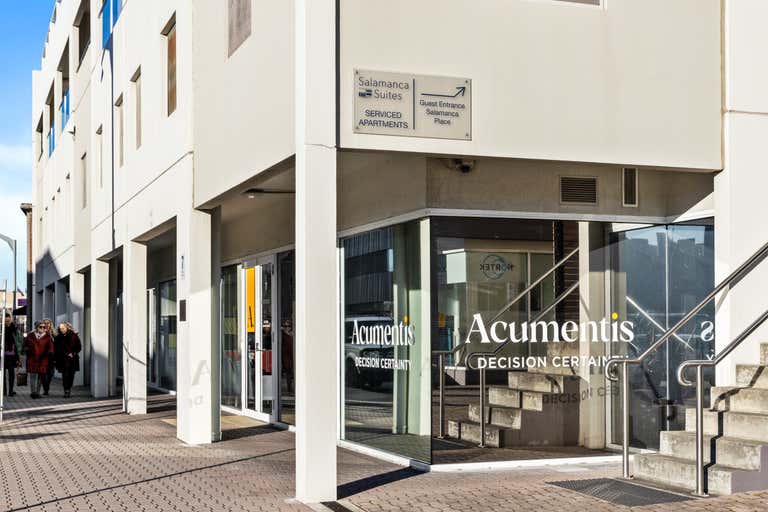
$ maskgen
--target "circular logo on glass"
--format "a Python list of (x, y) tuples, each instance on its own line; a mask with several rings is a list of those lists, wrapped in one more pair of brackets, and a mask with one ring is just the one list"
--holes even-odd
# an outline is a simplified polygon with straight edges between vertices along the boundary
[(495, 254), (490, 254), (485, 257), (480, 265), (482, 273), (490, 280), (497, 280), (503, 277), (505, 273), (513, 269), (514, 265), (507, 262), (502, 256)]

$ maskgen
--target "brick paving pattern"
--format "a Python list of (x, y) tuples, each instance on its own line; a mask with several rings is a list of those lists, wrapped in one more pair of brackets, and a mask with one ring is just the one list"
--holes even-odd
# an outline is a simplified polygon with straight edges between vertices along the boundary
[[(5, 422), (0, 429), (0, 510), (65, 511), (175, 511), (311, 510), (291, 500), (294, 493), (294, 435), (265, 425), (225, 431), (224, 441), (210, 446), (190, 447), (176, 440), (174, 426), (167, 421), (175, 417), (174, 397), (151, 396), (147, 416), (130, 416), (120, 413), (120, 400), (89, 400), (83, 394), (66, 402), (53, 388), (53, 397), (31, 404), (21, 395), (10, 399)], [(421, 473), (344, 450), (339, 451), (340, 510), (387, 511), (528, 511), (545, 512), (626, 510), (620, 506), (545, 483), (584, 478), (615, 477), (619, 472), (617, 465), (522, 469), (491, 473)], [(634, 508), (633, 511), (688, 511), (709, 510), (744, 512), (768, 510), (768, 492), (755, 492), (726, 497)]]

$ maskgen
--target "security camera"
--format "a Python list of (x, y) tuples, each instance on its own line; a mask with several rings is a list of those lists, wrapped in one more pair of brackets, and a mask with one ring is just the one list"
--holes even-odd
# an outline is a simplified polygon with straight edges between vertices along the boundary
[(455, 169), (459, 170), (462, 174), (466, 174), (471, 172), (475, 168), (476, 162), (475, 160), (467, 159), (454, 159), (454, 165)]

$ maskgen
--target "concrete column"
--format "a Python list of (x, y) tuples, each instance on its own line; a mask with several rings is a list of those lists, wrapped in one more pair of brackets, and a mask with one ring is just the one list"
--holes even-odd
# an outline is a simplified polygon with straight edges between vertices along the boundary
[(146, 294), (147, 272), (147, 247), (143, 244), (131, 241), (124, 244), (123, 255), (123, 285), (124, 289), (123, 334), (123, 411), (131, 414), (146, 414), (147, 410), (147, 298)]
[[(579, 284), (580, 322), (599, 321), (607, 318), (605, 307), (605, 269), (603, 223), (579, 222)], [(605, 388), (605, 379), (602, 372), (596, 372), (593, 367), (583, 365), (578, 368), (581, 383), (580, 388), (582, 395), (588, 397), (580, 402), (580, 423), (579, 444), (587, 448), (596, 449), (604, 448), (606, 443), (605, 422), (605, 395), (599, 391)], [(579, 344), (579, 356), (592, 356), (597, 358), (606, 355), (605, 343), (595, 343), (582, 340)]]
[[(768, 182), (764, 169), (768, 164), (768, 149), (765, 142), (768, 137), (768, 101), (764, 92), (768, 86), (768, 75), (765, 71), (764, 56), (768, 48), (768, 39), (762, 22), (768, 14), (768, 3), (757, 0), (727, 0), (724, 4), (723, 28), (725, 36), (724, 67), (725, 73), (723, 159), (723, 170), (714, 179), (716, 232), (715, 239), (715, 281), (719, 282), (768, 241), (768, 225), (761, 221), (764, 217), (765, 192)], [(747, 277), (716, 300), (716, 348), (719, 352), (750, 323), (768, 308), (768, 300), (764, 292), (764, 284), (768, 279), (768, 262), (763, 262)], [(768, 325), (765, 324), (725, 361), (718, 366), (716, 379), (719, 386), (735, 385), (735, 369), (737, 364), (760, 364), (760, 343), (768, 339)]]
[(177, 375), (177, 437), (188, 444), (204, 444), (212, 442), (219, 426), (214, 427), (214, 408), (220, 405), (214, 402), (214, 379), (218, 377), (218, 370), (212, 361), (213, 299), (212, 254), (212, 219), (210, 214), (196, 210), (191, 210), (177, 215), (177, 306), (178, 310)]
[[(69, 275), (70, 301), (69, 307), (70, 313), (70, 321), (81, 339), (81, 343), (85, 344), (85, 322), (83, 317), (85, 302), (85, 276), (77, 271)], [(83, 386), (83, 371), (85, 362), (84, 359), (84, 349), (80, 354), (80, 371), (75, 374), (74, 386)]]
[(337, 162), (336, 139), (336, 103), (335, 0), (295, 0), (296, 70), (296, 348), (296, 497), (303, 502), (335, 501), (337, 495), (336, 456), (338, 400), (336, 392), (338, 375), (337, 340), (338, 309), (336, 227), (336, 174)]
[(110, 337), (109, 320), (109, 263), (95, 259), (91, 265), (91, 345), (92, 349), (91, 362), (91, 394), (97, 398), (107, 397), (109, 392), (109, 341)]

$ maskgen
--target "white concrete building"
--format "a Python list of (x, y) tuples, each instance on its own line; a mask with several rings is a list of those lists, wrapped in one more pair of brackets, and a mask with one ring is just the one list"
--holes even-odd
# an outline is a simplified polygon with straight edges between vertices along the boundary
[[(148, 388), (177, 393), (178, 438), (193, 445), (220, 439), (220, 414), (242, 414), (296, 429), (298, 498), (310, 501), (334, 499), (336, 443), (424, 465), (508, 463), (522, 458), (516, 447), (562, 447), (564, 458), (604, 456), (622, 444), (621, 401), (604, 379), (603, 357), (641, 354), (767, 240), (754, 219), (759, 202), (762, 122), (760, 52), (768, 45), (758, 23), (765, 6), (755, 0), (488, 0), (481, 3), (391, 0), (385, 6), (350, 0), (214, 1), (56, 0), (40, 69), (33, 73), (33, 90), (35, 310), (42, 316), (72, 321), (85, 340), (80, 380), (97, 396), (123, 395), (126, 413), (144, 414)], [(660, 431), (681, 429), (694, 392), (678, 385), (674, 374), (682, 361), (710, 356), (730, 342), (765, 306), (754, 297), (760, 281), (752, 274), (717, 304), (711, 302), (642, 365), (630, 368), (631, 449), (658, 449)], [(757, 364), (760, 338), (754, 335), (717, 369), (718, 386), (736, 384), (736, 363)], [(499, 348), (480, 394), (474, 352), (486, 352)], [(521, 343), (511, 342), (534, 320), (555, 322)], [(486, 418), (486, 449), (477, 454), (481, 418)], [(630, 322), (631, 338), (619, 337), (620, 322)]]

